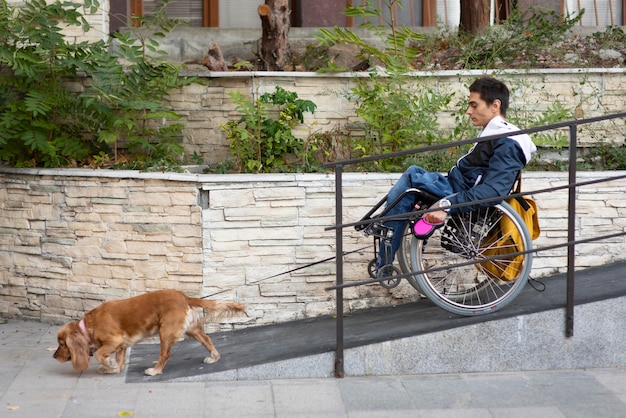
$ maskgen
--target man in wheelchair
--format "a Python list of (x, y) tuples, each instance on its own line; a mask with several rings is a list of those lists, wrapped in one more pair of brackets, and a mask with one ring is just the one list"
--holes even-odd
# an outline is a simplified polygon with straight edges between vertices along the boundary
[[(502, 196), (506, 196), (512, 188), (520, 171), (529, 161), (536, 148), (529, 136), (525, 134), (512, 136), (505, 136), (520, 129), (504, 120), (509, 104), (509, 89), (503, 82), (491, 77), (483, 77), (475, 80), (469, 87), (468, 107), (466, 113), (470, 118), (474, 126), (481, 128), (478, 137), (502, 134), (501, 138), (475, 143), (468, 153), (459, 159), (446, 175), (429, 172), (418, 166), (410, 166), (390, 190), (387, 197), (385, 216), (389, 216), (407, 213), (416, 208), (415, 195), (406, 193), (407, 189), (416, 188), (427, 192), (439, 199), (430, 206), (439, 210), (426, 213), (421, 221), (424, 228), (435, 228), (443, 223), (448, 215), (458, 211), (463, 212), (478, 210), (482, 206), (491, 206), (498, 203), (494, 201), (481, 204), (452, 208), (450, 206)], [(381, 239), (376, 264), (376, 275), (385, 267), (391, 265), (402, 241), (402, 233), (406, 219), (386, 221), (384, 225), (394, 232), (390, 240)]]

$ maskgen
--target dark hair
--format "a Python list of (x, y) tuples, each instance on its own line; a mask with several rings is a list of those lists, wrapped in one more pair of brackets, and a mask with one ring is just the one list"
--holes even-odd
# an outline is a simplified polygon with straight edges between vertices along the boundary
[(509, 89), (504, 83), (492, 77), (482, 77), (477, 79), (470, 85), (469, 90), (471, 92), (475, 92), (480, 94), (480, 98), (490, 105), (497, 99), (501, 101), (500, 111), (502, 116), (506, 116), (506, 113), (509, 106)]

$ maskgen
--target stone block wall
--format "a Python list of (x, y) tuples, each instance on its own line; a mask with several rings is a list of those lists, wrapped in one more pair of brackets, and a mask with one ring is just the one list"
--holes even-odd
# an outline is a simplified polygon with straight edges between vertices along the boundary
[[(148, 173), (98, 170), (0, 169), (0, 315), (31, 318), (58, 323), (78, 317), (104, 300), (123, 298), (158, 289), (175, 288), (193, 296), (235, 300), (247, 305), (249, 317), (231, 319), (221, 327), (258, 325), (335, 313), (335, 293), (325, 289), (335, 283), (335, 231), (326, 229), (335, 224), (335, 175), (311, 174), (242, 175), (211, 175)], [(584, 239), (626, 230), (626, 180), (613, 180), (579, 188), (577, 192), (576, 239)], [(400, 174), (346, 173), (343, 178), (343, 223), (357, 222), (384, 195)], [(541, 235), (534, 243), (537, 248), (567, 243), (567, 189), (535, 196), (540, 212)], [(419, 298), (415, 290), (405, 283), (390, 291), (374, 284), (344, 289), (346, 311), (405, 303)], [(344, 282), (368, 281), (367, 264), (373, 257), (372, 241), (350, 227), (343, 230), (344, 258)], [(576, 245), (576, 268), (580, 269), (625, 259), (626, 237)], [(566, 270), (566, 247), (537, 253), (531, 274), (538, 278)], [(568, 173), (528, 172), (524, 176), (524, 190), (528, 192), (567, 185)], [(579, 172), (579, 182), (626, 174), (619, 172)]]
[[(183, 117), (182, 121), (185, 125), (182, 139), (187, 155), (198, 154), (206, 163), (217, 164), (232, 156), (220, 125), (240, 117), (230, 96), (232, 91), (240, 91), (251, 100), (267, 92), (274, 92), (276, 85), (297, 93), (299, 98), (312, 101), (318, 106), (314, 114), (305, 113), (305, 122), (293, 130), (295, 137), (305, 139), (313, 133), (351, 132), (354, 137), (362, 134), (359, 126), (360, 120), (354, 113), (354, 102), (348, 99), (349, 92), (365, 74), (340, 73), (336, 74), (258, 72), (252, 73), (237, 72), (219, 73), (192, 73), (202, 78), (209, 84), (195, 84), (174, 92), (169, 97), (169, 104)], [(512, 93), (509, 116), (520, 121), (519, 127), (528, 127), (524, 121), (543, 120), (551, 108), (561, 106), (580, 119), (622, 112), (626, 103), (626, 78), (622, 69), (588, 69), (584, 71), (567, 69), (528, 71), (502, 70), (496, 76), (508, 83)], [(415, 90), (426, 89), (454, 95), (449, 110), (437, 115), (441, 126), (445, 128), (452, 128), (456, 123), (453, 114), (458, 112), (457, 104), (466, 102), (468, 85), (477, 77), (486, 74), (480, 71), (441, 71), (429, 73), (416, 73), (407, 87)], [(579, 127), (577, 140), (578, 146), (586, 146), (597, 142), (612, 141), (622, 144), (624, 136), (623, 123), (612, 121), (606, 121)], [(545, 124), (558, 122), (548, 119)]]
[(96, 176), (70, 176), (50, 170), (48, 175), (23, 174), (18, 171), (1, 175), (0, 198), (0, 313), (56, 321), (79, 316), (103, 301), (112, 298), (123, 298), (157, 289), (174, 288), (197, 294), (202, 284), (202, 238), (200, 229), (201, 211), (197, 204), (197, 189), (183, 183), (167, 182), (158, 179)]
[[(84, 42), (88, 42), (107, 41), (109, 37), (109, 14), (110, 4), (108, 0), (101, 0), (98, 6), (94, 13), (85, 8), (79, 9), (83, 16), (90, 26), (89, 31), (84, 31), (81, 26), (71, 25), (61, 26), (62, 32), (69, 44)], [(23, 0), (8, 0), (7, 3), (12, 6), (23, 6)]]

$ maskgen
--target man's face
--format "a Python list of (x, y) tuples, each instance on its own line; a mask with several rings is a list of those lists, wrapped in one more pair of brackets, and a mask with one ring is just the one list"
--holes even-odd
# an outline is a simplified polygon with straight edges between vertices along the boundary
[(480, 94), (477, 92), (470, 92), (468, 102), (469, 104), (466, 113), (470, 118), (474, 126), (480, 127), (484, 127), (496, 116), (500, 115), (500, 100), (497, 99), (490, 105), (480, 98)]

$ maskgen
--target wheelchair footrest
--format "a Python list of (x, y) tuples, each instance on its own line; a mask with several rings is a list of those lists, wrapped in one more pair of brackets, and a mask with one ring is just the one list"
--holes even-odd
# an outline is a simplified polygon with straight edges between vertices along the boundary
[(389, 227), (379, 223), (373, 223), (366, 228), (365, 227), (364, 233), (369, 236), (371, 236), (383, 239), (391, 239), (394, 231), (393, 228)]

